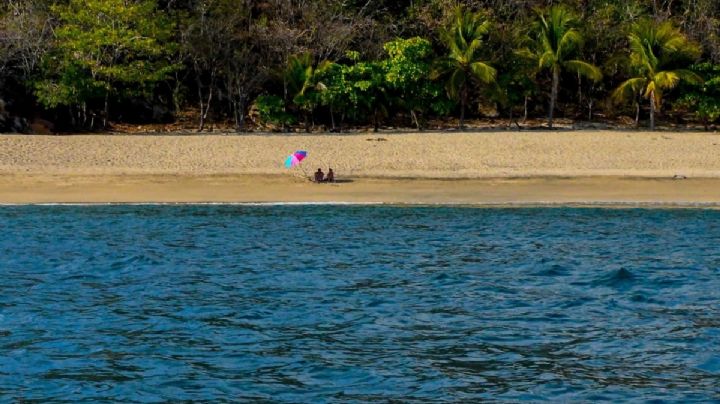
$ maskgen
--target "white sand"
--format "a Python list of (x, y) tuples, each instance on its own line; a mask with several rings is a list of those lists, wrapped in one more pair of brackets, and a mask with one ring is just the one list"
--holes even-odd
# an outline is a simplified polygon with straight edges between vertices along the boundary
[[(677, 174), (693, 177), (720, 177), (720, 136), (714, 133), (626, 132), (581, 131), (577, 132), (515, 132), (313, 135), (224, 136), (220, 135), (176, 136), (113, 135), (39, 136), (0, 136), (0, 173), (85, 174), (114, 174), (125, 173), (199, 175), (230, 174), (289, 174), (282, 166), (285, 156), (298, 149), (308, 150), (310, 156), (303, 164), (309, 175), (315, 168), (332, 166), (339, 175), (349, 177), (460, 178), (557, 176), (616, 176), (671, 177)], [(367, 141), (376, 138), (388, 139), (384, 141)]]
[[(581, 131), (577, 132), (512, 132), (316, 135), (234, 135), (148, 136), (144, 135), (0, 136), (0, 203), (71, 202), (368, 202), (410, 203), (516, 204), (662, 204), (669, 205), (720, 204), (720, 136), (710, 133)], [(332, 185), (311, 184), (300, 177), (330, 165), (340, 178), (351, 181)], [(309, 156), (303, 163), (305, 170), (287, 170), (282, 166), (286, 156), (298, 149), (308, 150)], [(690, 179), (673, 180), (676, 175)]]

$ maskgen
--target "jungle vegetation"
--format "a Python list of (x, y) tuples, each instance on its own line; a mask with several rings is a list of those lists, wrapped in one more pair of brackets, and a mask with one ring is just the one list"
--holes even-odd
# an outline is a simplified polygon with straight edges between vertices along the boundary
[(169, 0), (4, 0), (0, 6), (0, 131), (17, 130), (35, 120), (51, 121), (62, 131), (102, 130), (116, 123), (169, 123), (188, 118), (199, 132), (219, 123), (243, 131), (259, 127), (281, 130), (342, 130), (351, 126), (424, 128), (430, 120), (463, 127), (467, 119), (502, 119), (514, 124), (531, 118), (543, 119), (550, 128), (558, 117), (579, 121), (607, 122), (624, 118), (628, 123), (655, 129), (657, 122), (712, 125), (720, 119), (720, 2), (711, 0)]

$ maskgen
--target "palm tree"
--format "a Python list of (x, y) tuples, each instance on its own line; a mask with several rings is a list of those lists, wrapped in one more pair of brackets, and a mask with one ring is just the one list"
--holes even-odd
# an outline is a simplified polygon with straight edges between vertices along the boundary
[(487, 84), (495, 81), (497, 73), (495, 68), (481, 58), (480, 51), (484, 45), (483, 38), (488, 32), (491, 24), (481, 14), (468, 11), (461, 7), (456, 7), (453, 20), (449, 28), (441, 32), (441, 39), (449, 51), (448, 56), (438, 59), (435, 63), (432, 74), (432, 78), (447, 77), (446, 90), (450, 98), (460, 102), (461, 110), (459, 125), (460, 129), (464, 127), (465, 110), (469, 100), (470, 86), (474, 80)]
[(621, 83), (612, 93), (613, 100), (618, 101), (633, 99), (639, 94), (650, 101), (650, 129), (655, 131), (655, 114), (662, 101), (663, 91), (675, 88), (681, 80), (693, 83), (702, 83), (703, 79), (695, 73), (683, 67), (697, 58), (700, 54), (699, 47), (688, 39), (669, 21), (658, 23), (651, 20), (642, 20), (634, 24), (628, 37), (630, 52), (629, 64), (635, 72), (635, 76)]
[(318, 88), (317, 77), (317, 73), (322, 71), (330, 63), (326, 61), (321, 62), (317, 67), (314, 66), (313, 56), (309, 53), (301, 53), (303, 54), (292, 55), (289, 57), (286, 65), (280, 74), (283, 80), (284, 88), (284, 95), (285, 103), (294, 105), (302, 113), (306, 131), (310, 131), (309, 115), (311, 114), (319, 101), (316, 96), (315, 92)]
[(285, 94), (284, 95), (286, 102), (292, 102), (294, 98), (305, 93), (306, 90), (312, 86), (312, 80), (314, 73), (313, 58), (310, 53), (303, 53), (301, 54), (292, 55), (288, 58), (286, 66), (282, 69), (281, 76), (283, 80)]
[(552, 84), (548, 118), (548, 127), (553, 128), (554, 109), (556, 105), (561, 74), (564, 69), (599, 82), (602, 77), (602, 73), (596, 66), (581, 60), (570, 58), (581, 45), (583, 41), (582, 35), (575, 27), (578, 21), (575, 15), (569, 10), (562, 6), (554, 6), (549, 9), (548, 14), (538, 13), (538, 20), (535, 26), (536, 36), (536, 56), (539, 69), (549, 69), (552, 73)]

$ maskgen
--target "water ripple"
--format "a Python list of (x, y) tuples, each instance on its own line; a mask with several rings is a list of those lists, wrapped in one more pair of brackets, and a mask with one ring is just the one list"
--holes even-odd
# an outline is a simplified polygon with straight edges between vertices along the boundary
[(331, 206), (38, 206), (0, 208), (0, 271), (0, 401), (80, 402), (277, 401), (281, 402), (638, 401), (706, 402), (720, 400), (720, 315), (720, 212), (697, 210), (516, 209)]

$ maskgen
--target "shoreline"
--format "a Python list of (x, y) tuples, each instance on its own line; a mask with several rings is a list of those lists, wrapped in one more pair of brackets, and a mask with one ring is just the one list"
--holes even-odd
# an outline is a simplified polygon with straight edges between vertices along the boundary
[(244, 175), (187, 176), (183, 175), (76, 175), (0, 174), (0, 205), (56, 204), (97, 205), (108, 204), (165, 204), (324, 205), (373, 205), (511, 207), (573, 207), (720, 208), (720, 178), (694, 178), (681, 180), (631, 177), (553, 177), (474, 179), (415, 179), (349, 178), (344, 182), (332, 184), (317, 184), (291, 177)]

